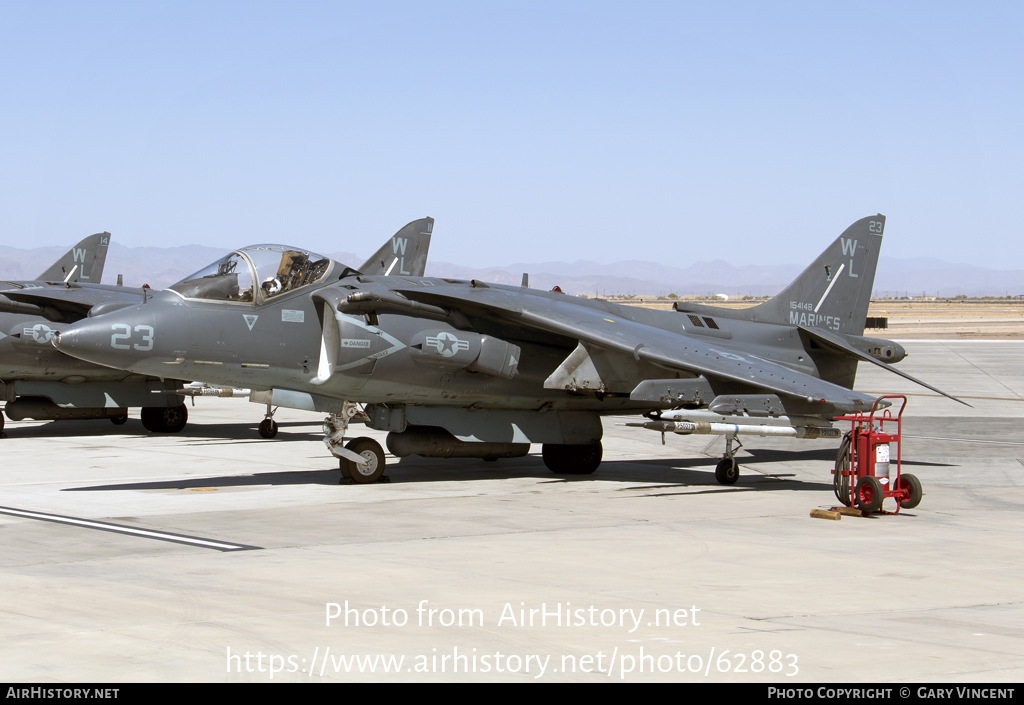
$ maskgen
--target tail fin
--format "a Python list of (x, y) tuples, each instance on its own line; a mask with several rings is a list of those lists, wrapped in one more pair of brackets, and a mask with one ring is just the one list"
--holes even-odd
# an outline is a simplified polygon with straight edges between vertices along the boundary
[(84, 239), (74, 246), (36, 279), (44, 281), (62, 281), (70, 275), (69, 282), (79, 282), (100, 283), (110, 240), (110, 232), (105, 232), (92, 235)]
[(369, 275), (403, 275), (420, 277), (424, 276), (428, 252), (434, 219), (429, 217), (409, 223), (401, 229), (358, 269), (361, 273)]
[(778, 323), (825, 329), (846, 334), (861, 335), (864, 330), (886, 217), (880, 214), (860, 219), (845, 230), (814, 262), (777, 296), (760, 305), (744, 311), (744, 318), (761, 322)]

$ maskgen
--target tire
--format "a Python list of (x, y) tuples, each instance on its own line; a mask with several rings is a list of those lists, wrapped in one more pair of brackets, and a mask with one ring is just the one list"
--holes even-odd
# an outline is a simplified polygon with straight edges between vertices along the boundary
[(4, 428), (5, 422), (4, 414), (0, 413), (0, 433), (2, 433)]
[(845, 506), (850, 506), (851, 502), (850, 479), (849, 475), (845, 476), (841, 473), (850, 471), (852, 439), (852, 432), (847, 432), (844, 436), (838, 451), (834, 471), (834, 493), (837, 499)]
[(731, 485), (737, 483), (739, 476), (739, 466), (734, 458), (723, 458), (716, 467), (715, 476), (717, 481), (723, 485)]
[(278, 434), (279, 426), (272, 418), (268, 418), (259, 423), (258, 432), (261, 437), (265, 439), (272, 439)]
[(140, 417), (143, 425), (146, 430), (152, 432), (157, 432), (158, 428), (157, 427), (158, 422), (156, 418), (156, 412), (160, 412), (160, 409), (149, 407), (143, 407), (140, 412)]
[(598, 468), (602, 460), (603, 450), (601, 441), (587, 444), (543, 444), (542, 449), (542, 457), (547, 468), (554, 473), (576, 475), (591, 474)]
[(857, 508), (866, 513), (873, 513), (878, 512), (881, 508), (884, 497), (884, 490), (880, 481), (875, 476), (865, 476), (858, 481), (854, 492), (854, 500)]
[(351, 461), (341, 458), (340, 463), (343, 475), (347, 475), (356, 484), (370, 484), (378, 481), (384, 473), (385, 465), (385, 454), (379, 443), (369, 437), (359, 437), (346, 444), (345, 448), (367, 459), (369, 463), (366, 467), (362, 467)]
[(187, 423), (188, 416), (187, 407), (183, 404), (173, 407), (144, 407), (141, 411), (141, 417), (144, 427), (151, 432), (160, 433), (177, 433), (184, 429)]
[(922, 484), (918, 478), (911, 474), (900, 474), (897, 490), (909, 491), (909, 495), (904, 499), (899, 502), (902, 509), (912, 509), (917, 507), (920, 503), (923, 496)]
[(125, 424), (128, 420), (128, 415), (126, 414), (123, 416), (110, 418), (110, 421), (115, 425), (121, 425)]

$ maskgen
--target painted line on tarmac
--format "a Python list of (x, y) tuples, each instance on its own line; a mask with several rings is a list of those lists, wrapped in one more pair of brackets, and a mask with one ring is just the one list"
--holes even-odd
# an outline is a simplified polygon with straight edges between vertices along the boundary
[(936, 437), (920, 436), (903, 434), (903, 438), (907, 438), (927, 440), (936, 440), (987, 444), (1010, 445), (1015, 445), (1019, 446), (1024, 445), (1024, 442), (996, 441), (991, 440), (975, 439)]
[(8, 515), (122, 534), (182, 544), (228, 552), (248, 550), (262, 550), (262, 547), (229, 543), (210, 539), (139, 528), (111, 523), (19, 509), (0, 506), (0, 514)]

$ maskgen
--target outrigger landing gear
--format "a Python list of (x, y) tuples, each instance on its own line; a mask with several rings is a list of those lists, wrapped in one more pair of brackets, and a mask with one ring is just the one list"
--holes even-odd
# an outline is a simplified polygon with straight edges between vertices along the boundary
[(725, 435), (726, 446), (723, 458), (716, 467), (715, 477), (718, 482), (724, 485), (731, 485), (737, 483), (739, 476), (739, 467), (734, 456), (735, 452), (732, 446), (734, 441), (739, 449), (743, 445), (736, 436)]
[(271, 404), (268, 403), (265, 418), (259, 425), (258, 431), (260, 436), (265, 439), (270, 439), (275, 437), (279, 431), (279, 426), (273, 418), (274, 413), (276, 413), (277, 409), (272, 409)]
[(359, 411), (356, 404), (345, 401), (341, 415), (333, 413), (325, 419), (323, 427), (325, 444), (333, 455), (338, 458), (341, 475), (340, 484), (347, 476), (353, 483), (366, 484), (376, 482), (382, 478), (385, 467), (385, 454), (379, 443), (368, 437), (357, 438), (344, 445), (346, 432), (350, 421)]

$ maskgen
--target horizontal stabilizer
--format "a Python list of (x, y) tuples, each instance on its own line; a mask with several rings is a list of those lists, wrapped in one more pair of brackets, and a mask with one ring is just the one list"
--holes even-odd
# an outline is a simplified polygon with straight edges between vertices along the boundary
[(828, 348), (838, 349), (861, 360), (869, 362), (950, 399), (970, 407), (971, 405), (941, 390), (918, 379), (909, 374), (854, 347), (840, 336), (820, 329), (799, 326), (799, 329), (818, 342)]

